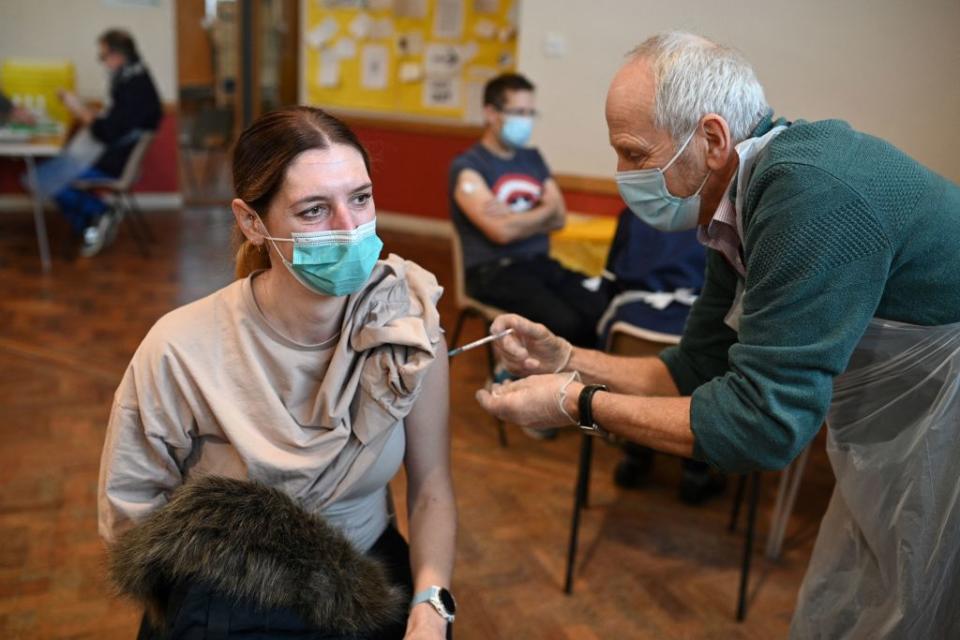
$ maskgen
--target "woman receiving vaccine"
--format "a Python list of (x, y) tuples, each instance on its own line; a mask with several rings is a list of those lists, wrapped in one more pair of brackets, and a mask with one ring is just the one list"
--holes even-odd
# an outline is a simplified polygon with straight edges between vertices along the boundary
[[(456, 513), (449, 470), (448, 371), (436, 304), (442, 292), (433, 275), (394, 254), (381, 261), (368, 155), (351, 130), (318, 108), (292, 107), (265, 114), (240, 135), (233, 158), (238, 249), (235, 283), (161, 317), (138, 348), (116, 393), (102, 457), (99, 490), (99, 528), (111, 548), (113, 580), (148, 607), (140, 637), (190, 637), (204, 629), (226, 631), (224, 637), (443, 638), (448, 636), (456, 605), (448, 590), (454, 557)], [(410, 538), (409, 547), (392, 523), (388, 482), (405, 465)]]

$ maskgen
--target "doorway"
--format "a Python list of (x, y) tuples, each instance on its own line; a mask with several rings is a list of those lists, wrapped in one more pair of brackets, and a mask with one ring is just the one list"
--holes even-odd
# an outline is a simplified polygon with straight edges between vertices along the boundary
[(299, 0), (177, 0), (176, 5), (180, 129), (179, 134), (182, 194), (185, 204), (216, 204), (228, 202), (232, 197), (229, 161), (231, 145), (244, 126), (262, 113), (297, 102), (299, 21)]

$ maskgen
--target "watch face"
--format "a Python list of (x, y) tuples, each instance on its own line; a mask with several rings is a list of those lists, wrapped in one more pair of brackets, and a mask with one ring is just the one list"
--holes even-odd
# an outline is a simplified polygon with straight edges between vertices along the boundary
[(441, 588), (439, 592), (439, 597), (446, 611), (451, 615), (456, 613), (456, 603), (451, 593), (446, 588)]

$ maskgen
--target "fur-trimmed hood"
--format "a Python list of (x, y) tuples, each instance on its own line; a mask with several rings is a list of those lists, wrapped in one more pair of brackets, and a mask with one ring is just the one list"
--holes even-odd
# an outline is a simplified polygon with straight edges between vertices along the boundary
[(155, 623), (166, 619), (165, 595), (176, 582), (203, 581), (225, 596), (243, 600), (265, 609), (280, 607), (292, 609), (317, 628), (344, 633), (366, 633), (401, 618), (406, 599), (401, 590), (390, 585), (384, 568), (375, 560), (358, 552), (340, 532), (300, 508), (284, 493), (255, 483), (218, 477), (206, 477), (177, 488), (166, 505), (149, 515), (143, 522), (121, 535), (109, 550), (110, 576), (121, 593), (142, 603)]

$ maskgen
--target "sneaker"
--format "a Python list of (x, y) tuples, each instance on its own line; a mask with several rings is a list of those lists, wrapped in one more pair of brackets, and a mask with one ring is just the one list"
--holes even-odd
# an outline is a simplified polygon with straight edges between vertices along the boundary
[(679, 491), (680, 500), (686, 504), (693, 506), (699, 505), (714, 497), (723, 493), (726, 486), (726, 476), (706, 471), (697, 473), (684, 468)]
[(101, 217), (108, 217), (109, 220), (105, 237), (105, 246), (111, 245), (116, 239), (120, 223), (123, 218), (123, 209), (110, 209)]
[(613, 477), (614, 483), (621, 488), (634, 489), (641, 487), (646, 481), (653, 466), (654, 452), (646, 448), (635, 447), (625, 451), (625, 456), (616, 466)]
[(113, 227), (114, 217), (110, 211), (108, 211), (101, 215), (96, 224), (88, 227), (84, 230), (82, 246), (80, 250), (80, 255), (84, 257), (91, 257), (97, 255), (103, 248), (106, 244), (111, 231), (111, 227)]

